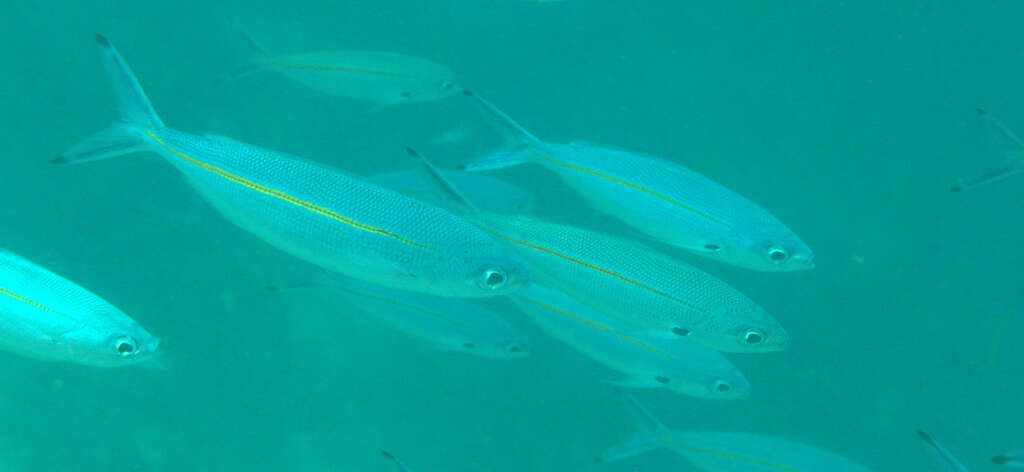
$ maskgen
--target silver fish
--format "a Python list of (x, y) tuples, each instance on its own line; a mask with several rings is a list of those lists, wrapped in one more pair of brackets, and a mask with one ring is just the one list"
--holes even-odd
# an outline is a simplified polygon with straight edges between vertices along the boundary
[(123, 312), (89, 291), (19, 256), (0, 249), (0, 349), (39, 360), (68, 362), (99, 367), (125, 366), (152, 359), (160, 342)]
[(718, 352), (693, 344), (672, 340), (639, 338), (630, 334), (620, 323), (563, 293), (535, 283), (511, 296), (512, 300), (548, 334), (572, 347), (596, 361), (625, 375), (624, 379), (614, 384), (628, 388), (663, 388), (694, 397), (716, 399), (737, 399), (747, 397), (750, 387), (749, 382), (730, 361)]
[(558, 289), (630, 326), (632, 332), (643, 337), (683, 339), (725, 352), (762, 352), (783, 350), (789, 339), (785, 329), (760, 306), (726, 283), (694, 267), (670, 258), (643, 246), (608, 235), (522, 216), (479, 214), (476, 219), (482, 227), (506, 242), (529, 269), (535, 281)]
[(510, 293), (526, 285), (529, 275), (498, 242), (466, 220), (440, 208), (363, 181), (336, 170), (301, 159), (220, 136), (198, 136), (166, 127), (156, 114), (129, 67), (106, 38), (96, 35), (103, 62), (115, 87), (122, 116), (113, 126), (92, 136), (62, 154), (57, 163), (85, 162), (141, 151), (154, 151), (178, 169), (190, 184), (230, 221), (284, 251), (328, 270), (375, 283), (413, 291), (453, 297), (483, 297)]
[[(530, 352), (528, 337), (496, 313), (482, 306), (466, 300), (434, 296), (393, 289), (348, 278), (326, 274), (318, 280), (303, 284), (298, 287), (308, 288), (325, 287), (339, 292), (349, 304), (371, 315), (390, 327), (424, 341), (441, 350), (465, 353), (494, 359), (511, 359), (527, 357)], [(272, 287), (278, 290), (282, 287)]]
[(670, 430), (635, 400), (630, 398), (636, 407), (651, 425), (625, 443), (611, 447), (597, 459), (602, 462), (614, 462), (656, 449), (667, 448), (681, 456), (700, 470), (710, 472), (817, 472), (821, 471), (836, 472), (871, 472), (867, 468), (841, 456), (810, 446), (782, 438), (742, 433), (707, 431), (686, 431)]
[(1020, 173), (1024, 173), (1024, 143), (1010, 128), (997, 118), (989, 114), (985, 110), (977, 109), (978, 113), (1000, 137), (1008, 146), (1005, 150), (1006, 156), (999, 166), (983, 174), (962, 180), (950, 189), (956, 192), (990, 184)]
[(359, 50), (321, 51), (292, 54), (270, 54), (249, 36), (248, 41), (257, 54), (252, 65), (234, 74), (237, 78), (259, 70), (272, 70), (316, 91), (349, 99), (369, 101), (385, 106), (405, 103), (435, 101), (461, 92), (457, 76), (450, 68), (425, 59), (391, 52)]
[[(440, 171), (444, 177), (463, 192), (466, 198), (471, 200), (483, 210), (500, 213), (517, 213), (528, 209), (532, 202), (532, 197), (525, 189), (501, 179), (483, 174), (447, 169)], [(366, 178), (369, 182), (401, 192), (407, 195), (419, 198), (431, 204), (451, 209), (451, 200), (438, 190), (436, 184), (418, 168), (411, 168), (372, 175)]]
[(497, 152), (470, 163), (464, 168), (475, 171), (497, 169), (525, 163), (536, 163), (552, 171), (595, 207), (662, 242), (717, 260), (748, 269), (770, 271), (806, 270), (814, 267), (814, 253), (800, 238), (776, 218), (755, 203), (687, 168), (669, 161), (644, 154), (578, 142), (558, 144), (541, 141), (493, 105), (471, 93), (465, 93), (474, 97), (511, 132), (516, 144), (511, 150)]

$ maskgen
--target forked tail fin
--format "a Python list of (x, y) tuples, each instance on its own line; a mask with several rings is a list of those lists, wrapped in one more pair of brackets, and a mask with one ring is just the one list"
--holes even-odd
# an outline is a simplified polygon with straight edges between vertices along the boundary
[(119, 115), (119, 119), (106, 129), (92, 135), (69, 148), (52, 162), (63, 164), (93, 161), (141, 151), (148, 149), (149, 142), (144, 132), (145, 129), (158, 129), (164, 126), (130, 68), (110, 42), (103, 36), (97, 33), (94, 37), (99, 49), (102, 64), (114, 89)]
[(596, 460), (600, 462), (613, 462), (625, 459), (666, 446), (660, 438), (665, 435), (671, 434), (670, 430), (647, 409), (632, 396), (627, 396), (632, 406), (634, 419), (638, 427), (638, 432), (629, 440), (606, 449)]

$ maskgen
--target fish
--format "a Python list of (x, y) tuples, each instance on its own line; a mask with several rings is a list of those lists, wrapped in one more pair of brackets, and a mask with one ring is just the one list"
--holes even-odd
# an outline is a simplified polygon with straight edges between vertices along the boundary
[[(478, 204), (483, 210), (499, 213), (517, 213), (526, 211), (532, 206), (532, 196), (528, 191), (507, 181), (484, 174), (448, 169), (441, 171), (446, 178), (460, 189), (470, 199)], [(370, 182), (421, 199), (431, 204), (451, 210), (458, 211), (460, 209), (451, 207), (451, 200), (438, 190), (435, 183), (418, 168), (410, 168), (375, 174), (366, 178)]]
[(922, 430), (917, 430), (917, 435), (924, 441), (931, 446), (947, 465), (949, 465), (950, 469), (959, 472), (969, 472), (967, 468), (945, 447), (937, 441), (928, 433)]
[(991, 459), (993, 463), (1012, 468), (1024, 468), (1024, 453), (1009, 453), (996, 456)]
[(121, 367), (155, 360), (160, 340), (153, 336), (122, 311), (88, 290), (8, 250), (0, 249), (0, 349), (37, 360), (70, 363), (98, 367)]
[(730, 285), (694, 267), (627, 240), (581, 228), (549, 222), (525, 215), (509, 215), (483, 212), (446, 178), (434, 164), (414, 150), (406, 150), (423, 165), (424, 175), (430, 175), (449, 199), (461, 205), (463, 214), (508, 245), (531, 273), (531, 280), (558, 289), (631, 326), (632, 333), (645, 337), (682, 339), (724, 352), (765, 352), (782, 350), (788, 342), (787, 332), (768, 312)]
[(730, 285), (694, 267), (636, 243), (598, 232), (521, 215), (479, 214), (475, 221), (506, 243), (531, 273), (532, 280), (560, 290), (627, 325), (632, 333), (649, 338), (680, 339), (724, 352), (765, 352), (782, 350), (788, 344), (789, 334), (767, 311)]
[(746, 198), (694, 171), (670, 161), (646, 154), (577, 141), (563, 144), (543, 142), (495, 106), (472, 92), (466, 91), (500, 124), (514, 144), (511, 148), (496, 152), (465, 164), (462, 168), (472, 171), (485, 171), (529, 163), (538, 164), (551, 171), (593, 206), (657, 241), (703, 256), (742, 268), (763, 271), (796, 271), (814, 268), (814, 253), (797, 235), (769, 212)]
[(1004, 123), (981, 108), (976, 111), (982, 119), (986, 121), (1008, 147), (1005, 151), (1006, 156), (999, 166), (983, 174), (963, 179), (951, 187), (952, 191), (957, 192), (987, 185), (1024, 172), (1024, 142)]
[[(421, 340), (443, 351), (460, 352), (493, 359), (515, 359), (527, 357), (531, 351), (527, 335), (493, 311), (467, 300), (434, 296), (393, 289), (331, 274), (324, 274), (316, 280), (295, 285), (300, 288), (328, 288), (342, 295), (350, 307), (355, 307), (369, 314), (394, 329)], [(292, 287), (270, 286), (271, 291), (281, 291)]]
[(260, 70), (269, 70), (280, 74), (315, 91), (349, 99), (372, 102), (385, 106), (410, 103), (435, 101), (457, 94), (461, 91), (458, 75), (448, 67), (422, 58), (387, 51), (355, 50), (319, 51), (293, 54), (270, 54), (252, 38), (248, 37), (250, 45), (255, 52), (253, 62), (233, 75), (238, 78)]
[(332, 272), (399, 289), (450, 297), (485, 297), (508, 294), (527, 285), (530, 276), (502, 244), (464, 218), (411, 197), (369, 183), (341, 171), (285, 154), (217, 135), (194, 135), (165, 126), (157, 115), (130, 68), (107, 39), (98, 33), (95, 38), (105, 67), (114, 86), (122, 117), (111, 126), (64, 151), (54, 162), (64, 164), (87, 162), (143, 151), (156, 152), (180, 172), (188, 183), (228, 220), (280, 250)]
[(396, 457), (386, 450), (381, 451), (382, 456), (389, 460), (395, 467), (396, 472), (411, 472), (411, 470), (400, 461)]
[(869, 469), (848, 459), (827, 451), (784, 438), (735, 432), (670, 430), (637, 401), (630, 397), (635, 409), (639, 410), (638, 417), (642, 417), (647, 425), (629, 441), (609, 448), (598, 458), (598, 462), (615, 462), (657, 449), (666, 448), (679, 455), (700, 470), (711, 472), (869, 472)]
[(712, 399), (739, 399), (748, 396), (750, 388), (749, 382), (735, 366), (720, 353), (694, 344), (662, 339), (644, 339), (631, 335), (620, 323), (563, 293), (535, 283), (509, 297), (514, 303), (550, 336), (570, 346), (590, 358), (625, 375), (624, 379), (613, 384), (626, 388), (663, 388), (688, 396)]

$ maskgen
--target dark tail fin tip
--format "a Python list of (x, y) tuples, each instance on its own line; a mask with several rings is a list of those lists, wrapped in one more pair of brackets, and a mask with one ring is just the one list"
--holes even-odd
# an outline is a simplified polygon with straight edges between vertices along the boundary
[(951, 192), (959, 192), (963, 190), (963, 187), (959, 185), (955, 185), (950, 188)]
[(381, 455), (389, 459), (394, 459), (394, 456), (389, 452), (385, 450), (381, 450)]
[(930, 435), (922, 430), (918, 429), (920, 430), (916, 430), (917, 435), (921, 438), (927, 441), (930, 441), (931, 439)]
[(413, 157), (418, 158), (418, 159), (423, 157), (416, 151), (416, 150), (411, 147), (406, 146), (408, 147), (405, 148), (407, 153)]
[(468, 96), (473, 96), (475, 95), (471, 90), (465, 89), (462, 92), (463, 95)]
[(981, 108), (977, 108), (976, 111), (978, 115), (987, 115), (987, 111)]
[(992, 463), (999, 464), (1005, 464), (1009, 463), (1012, 459), (1010, 457), (1006, 456), (996, 456), (991, 459)]
[(57, 158), (53, 158), (50, 162), (54, 164), (62, 165), (60, 164), (66, 164), (70, 161), (65, 157), (55, 157)]
[(104, 47), (110, 47), (110, 43), (106, 37), (99, 33), (94, 33), (93, 36), (95, 41), (99, 44)]

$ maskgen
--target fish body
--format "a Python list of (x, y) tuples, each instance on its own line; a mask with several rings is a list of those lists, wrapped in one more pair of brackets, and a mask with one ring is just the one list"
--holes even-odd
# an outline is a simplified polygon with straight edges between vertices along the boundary
[(479, 214), (476, 219), (480, 225), (505, 242), (528, 268), (534, 281), (562, 291), (613, 317), (634, 333), (649, 338), (681, 339), (725, 352), (761, 352), (782, 350), (788, 341), (788, 335), (781, 325), (757, 304), (728, 284), (696, 268), (634, 243), (601, 233), (522, 216)]
[(478, 304), (465, 300), (435, 296), (398, 290), (341, 277), (332, 277), (324, 284), (341, 294), (350, 305), (370, 314), (392, 328), (422, 340), (442, 350), (466, 353), (489, 358), (506, 359), (526, 357), (529, 353), (529, 342), (526, 335), (514, 327), (498, 314)]
[(625, 387), (640, 388), (664, 388), (689, 396), (714, 399), (735, 399), (747, 397), (750, 388), (749, 383), (733, 364), (719, 352), (700, 346), (671, 339), (647, 339), (632, 335), (620, 323), (563, 293), (535, 283), (510, 298), (549, 335), (565, 343), (594, 360), (623, 374), (625, 379), (615, 384)]
[(123, 312), (96, 295), (66, 279), (6, 250), (0, 250), (0, 349), (38, 360), (67, 362), (100, 367), (126, 366), (151, 359), (160, 342)]
[(613, 462), (653, 450), (667, 448), (678, 454), (700, 470), (710, 472), (871, 472), (867, 468), (839, 455), (791, 440), (776, 437), (733, 432), (701, 431), (680, 431), (668, 429), (633, 399), (635, 406), (654, 424), (625, 443), (611, 447), (602, 454), (598, 461)]
[(140, 151), (155, 151), (180, 171), (189, 183), (230, 221), (283, 251), (333, 272), (396, 288), (453, 297), (480, 297), (509, 293), (525, 285), (529, 276), (498, 242), (463, 218), (427, 203), (357, 179), (343, 172), (296, 157), (216, 135), (196, 135), (169, 128), (159, 120), (127, 65), (108, 41), (98, 36), (101, 55), (115, 86), (124, 116), (121, 121), (66, 151), (57, 162), (85, 162)]
[[(484, 174), (457, 170), (446, 169), (441, 171), (443, 176), (463, 193), (467, 199), (473, 202), (482, 210), (499, 213), (516, 213), (530, 208), (532, 197), (528, 191), (507, 181)], [(366, 178), (370, 182), (418, 198), (434, 205), (456, 211), (462, 210), (452, 202), (420, 168), (411, 168), (376, 174)]]
[(438, 100), (459, 92), (456, 74), (447, 67), (421, 58), (389, 52), (351, 50), (347, 51), (326, 51), (281, 55), (261, 54), (257, 60), (257, 66), (277, 72), (316, 91), (345, 98), (389, 104)]
[(694, 171), (670, 161), (641, 153), (580, 142), (560, 144), (541, 141), (488, 102), (477, 99), (512, 131), (516, 144), (511, 149), (493, 153), (467, 165), (468, 170), (489, 170), (525, 163), (537, 163), (553, 172), (565, 183), (593, 206), (659, 241), (714, 259), (748, 269), (770, 271), (806, 270), (814, 267), (814, 253), (798, 236), (775, 217), (752, 201)]
[(1001, 455), (992, 458), (992, 463), (1012, 468), (1024, 468), (1024, 453), (1010, 453)]

